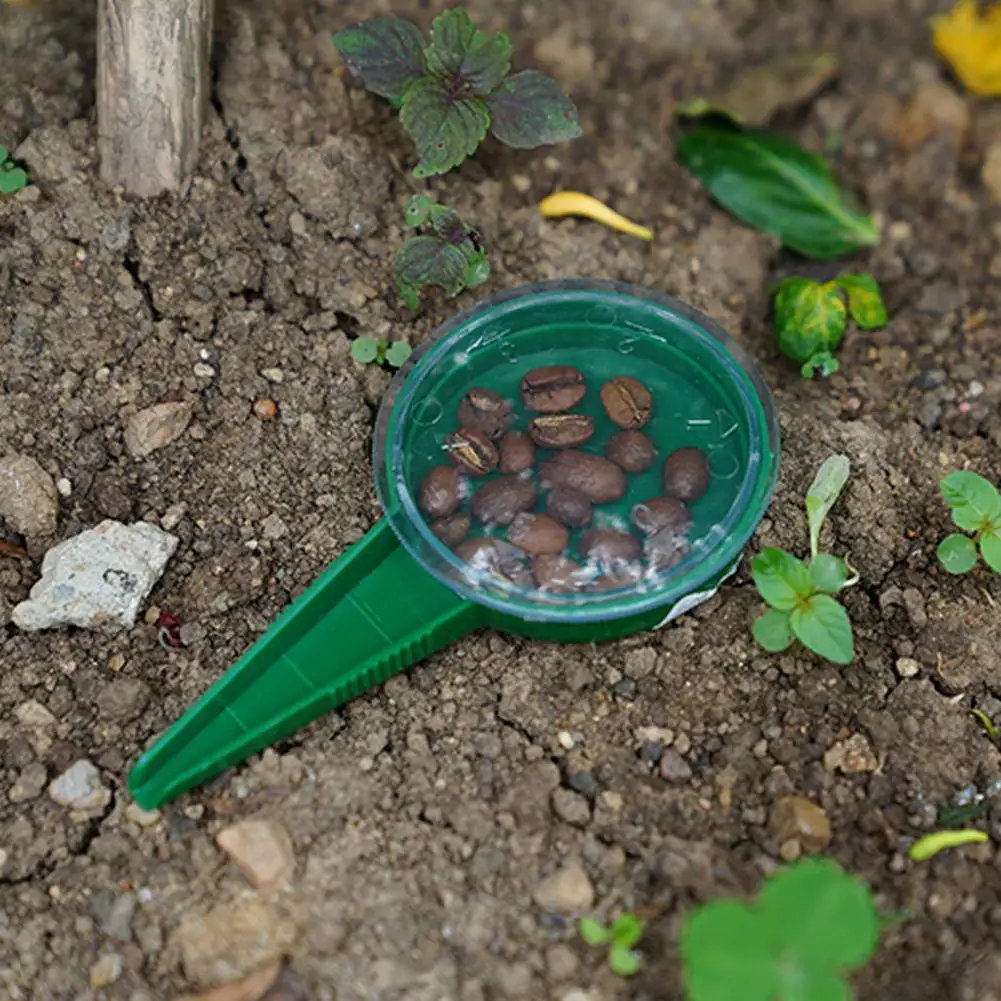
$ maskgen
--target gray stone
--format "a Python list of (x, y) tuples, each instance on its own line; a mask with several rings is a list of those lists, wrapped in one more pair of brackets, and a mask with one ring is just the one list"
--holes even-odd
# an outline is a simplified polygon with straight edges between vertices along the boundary
[(138, 679), (128, 678), (120, 678), (106, 684), (97, 695), (96, 704), (103, 718), (116, 721), (129, 721), (135, 718), (145, 707), (149, 699), (149, 690), (147, 685)]
[(140, 608), (178, 545), (177, 538), (148, 523), (141, 522), (128, 526), (109, 520), (55, 546), (46, 553), (42, 566), (42, 578), (32, 588), (29, 598), (15, 607), (12, 614), (12, 622), (23, 630), (32, 631), (68, 625), (107, 632), (116, 632), (134, 625)]
[(31, 457), (14, 453), (0, 458), (0, 518), (18, 532), (29, 538), (42, 538), (53, 535), (56, 529), (58, 510), (58, 493), (54, 479)]
[(45, 766), (40, 762), (36, 761), (26, 767), (21, 773), (10, 790), (8, 796), (12, 803), (17, 803), (37, 799), (44, 790), (47, 780), (47, 772)]
[(165, 402), (145, 409), (135, 414), (128, 420), (124, 436), (126, 447), (135, 458), (143, 457), (175, 441), (184, 431), (190, 422), (193, 411), (193, 402)]
[(111, 938), (124, 943), (130, 942), (132, 938), (132, 922), (136, 905), (135, 893), (127, 892), (116, 898), (101, 923), (102, 930)]
[(553, 810), (560, 819), (574, 826), (583, 827), (587, 825), (590, 820), (590, 808), (586, 799), (578, 793), (566, 788), (559, 788), (554, 791), (552, 799)]
[(99, 770), (89, 760), (83, 759), (78, 761), (51, 783), (48, 788), (49, 797), (60, 805), (87, 812), (103, 810), (111, 803), (111, 792), (102, 785)]

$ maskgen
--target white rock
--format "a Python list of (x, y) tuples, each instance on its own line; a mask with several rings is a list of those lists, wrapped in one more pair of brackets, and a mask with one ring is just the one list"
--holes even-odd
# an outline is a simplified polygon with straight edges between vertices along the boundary
[(58, 493), (54, 480), (33, 458), (13, 453), (0, 459), (0, 518), (8, 523), (16, 531), (29, 538), (47, 537), (55, 533), (58, 511)]
[(78, 761), (52, 782), (48, 788), (48, 795), (59, 805), (83, 811), (101, 811), (111, 803), (111, 792), (102, 785), (98, 769), (89, 760), (83, 759)]
[(125, 443), (131, 454), (136, 457), (142, 457), (173, 442), (183, 433), (191, 419), (193, 411), (193, 402), (166, 402), (149, 407), (133, 415), (128, 421), (124, 436)]
[(42, 566), (42, 577), (32, 588), (29, 598), (13, 608), (12, 620), (20, 629), (30, 631), (73, 625), (87, 629), (114, 632), (133, 626), (142, 604), (159, 578), (178, 545), (178, 539), (155, 526), (142, 522), (129, 526), (108, 519), (97, 526), (59, 544), (46, 553)]
[(256, 888), (266, 891), (281, 889), (287, 885), (294, 871), (295, 864), (292, 842), (285, 828), (276, 820), (269, 818), (252, 818), (227, 827), (217, 835), (216, 840), (220, 848), (226, 852)]

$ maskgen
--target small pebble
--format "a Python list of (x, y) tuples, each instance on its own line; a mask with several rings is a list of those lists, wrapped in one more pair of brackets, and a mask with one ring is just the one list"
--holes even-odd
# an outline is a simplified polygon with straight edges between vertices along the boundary
[(533, 894), (533, 898), (536, 904), (545, 911), (567, 914), (585, 910), (591, 907), (595, 898), (595, 891), (592, 883), (586, 872), (578, 865), (571, 864), (557, 871), (542, 881), (536, 888)]
[(283, 382), (284, 376), (283, 371), (279, 368), (268, 368), (261, 370), (261, 376), (270, 382), (278, 384)]
[(210, 365), (203, 362), (199, 362), (194, 365), (193, 372), (196, 377), (203, 378), (213, 378), (216, 374), (215, 369)]
[(660, 775), (666, 780), (673, 783), (683, 783), (692, 778), (692, 769), (686, 760), (674, 748), (668, 748), (663, 751), (660, 761)]
[(264, 397), (259, 399), (254, 403), (253, 408), (254, 415), (259, 419), (263, 421), (269, 421), (275, 417), (278, 409), (276, 404), (272, 399)]
[(69, 497), (72, 492), (72, 485), (70, 480), (64, 477), (61, 477), (56, 482), (56, 487), (59, 494), (63, 497)]
[(637, 682), (631, 678), (623, 678), (614, 685), (612, 690), (615, 695), (621, 698), (631, 701), (636, 698), (637, 690)]
[(898, 676), (905, 679), (915, 677), (920, 671), (921, 666), (919, 662), (912, 658), (902, 657), (896, 661), (895, 666)]
[(803, 796), (784, 796), (773, 805), (769, 821), (769, 831), (782, 847), (792, 841), (797, 847), (797, 858), (799, 853), (815, 854), (823, 851), (830, 843), (832, 834), (830, 821), (821, 807)]
[(114, 953), (103, 955), (91, 968), (89, 977), (91, 988), (98, 989), (108, 986), (118, 980), (123, 970), (123, 961), (121, 955)]

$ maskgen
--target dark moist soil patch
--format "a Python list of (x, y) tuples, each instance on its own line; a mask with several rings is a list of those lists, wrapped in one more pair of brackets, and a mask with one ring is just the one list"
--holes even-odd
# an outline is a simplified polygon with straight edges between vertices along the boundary
[[(833, 824), (832, 856), (873, 885), (883, 908), (908, 911), (858, 982), (862, 1001), (985, 1001), (1001, 993), (1000, 802), (986, 816), (994, 842), (912, 865), (905, 849), (963, 789), (988, 790), (1001, 774), (998, 754), (968, 711), (1001, 712), (1001, 586), (983, 573), (948, 579), (933, 554), (948, 525), (936, 480), (966, 464), (996, 479), (1001, 464), (999, 220), (977, 179), (984, 146), (1000, 127), (996, 106), (968, 102), (958, 127), (939, 127), (944, 76), (932, 57), (926, 19), (938, 5), (810, 0), (780, 7), (766, 2), (474, 3), (470, 13), (488, 29), (511, 31), (519, 66), (536, 65), (558, 77), (579, 103), (586, 137), (570, 146), (525, 155), (492, 146), (435, 189), (483, 232), (495, 270), (484, 293), (553, 276), (584, 275), (643, 283), (679, 296), (720, 320), (761, 363), (781, 411), (785, 458), (776, 499), (753, 544), (806, 550), (802, 495), (820, 461), (836, 450), (850, 455), (855, 474), (825, 533), (824, 546), (859, 568), (863, 581), (846, 598), (858, 634), (856, 664), (837, 670), (799, 652), (767, 657), (750, 642), (758, 602), (745, 570), (705, 607), (664, 630), (602, 647), (565, 648), (480, 633), (164, 810), (155, 822), (132, 811), (124, 783), (133, 759), (257, 637), (284, 606), (379, 516), (367, 461), (373, 415), (390, 376), (350, 362), (353, 337), (418, 341), (457, 304), (436, 303), (415, 320), (390, 286), (390, 257), (405, 235), (399, 207), (412, 190), (407, 148), (385, 104), (342, 86), (329, 35), (346, 21), (386, 11), (380, 4), (231, 2), (222, 21), (216, 103), (198, 174), (184, 197), (130, 205), (95, 182), (90, 4), (42, 15), (4, 7), (0, 27), (0, 143), (18, 148), (36, 186), (0, 208), (0, 447), (30, 454), (72, 489), (60, 502), (59, 539), (108, 517), (168, 524), (182, 543), (150, 603), (181, 616), (184, 646), (163, 647), (149, 619), (116, 640), (77, 631), (31, 636), (0, 630), (0, 992), (12, 998), (147, 1001), (250, 970), (280, 948), (317, 1001), (679, 998), (675, 933), (691, 904), (718, 894), (752, 891), (780, 859), (766, 822), (774, 801), (792, 791), (818, 801)], [(767, 281), (801, 267), (714, 207), (672, 156), (668, 102), (707, 90), (756, 60), (815, 45), (835, 48), (845, 61), (841, 80), (782, 125), (816, 148), (837, 134), (836, 165), (881, 216), (885, 239), (863, 264), (884, 282), (893, 318), (886, 330), (848, 335), (836, 378), (808, 384), (776, 356), (767, 319)], [(602, 918), (634, 905), (653, 913), (645, 971), (631, 983), (616, 981), (578, 941), (573, 922), (542, 914), (531, 898), (540, 880), (565, 863), (584, 866)], [(259, 811), (281, 818), (295, 841), (296, 882), (288, 894), (257, 900), (212, 842), (220, 827)], [(590, 223), (541, 221), (534, 204), (557, 186), (591, 192), (658, 233), (649, 247)], [(164, 400), (193, 400), (195, 417), (180, 441), (137, 462), (123, 448), (123, 425), (136, 410)], [(43, 786), (83, 754), (97, 765), (114, 798), (102, 816), (80, 820), (50, 800)], [(210, 957), (192, 948), (192, 927), (214, 907), (235, 907), (260, 934), (238, 938), (230, 925)], [(31, 547), (32, 565), (0, 554), (0, 622), (36, 579), (42, 548)], [(395, 6), (426, 26), (441, 4)], [(89, 971), (109, 954), (101, 970), (121, 973), (98, 991)], [(671, 749), (664, 779), (650, 744)], [(271, 420), (254, 415), (260, 399), (278, 404)]]

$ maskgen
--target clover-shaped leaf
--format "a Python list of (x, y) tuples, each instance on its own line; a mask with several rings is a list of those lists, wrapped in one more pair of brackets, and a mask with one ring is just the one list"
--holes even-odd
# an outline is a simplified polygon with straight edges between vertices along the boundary
[(362, 364), (368, 364), (377, 360), (379, 353), (380, 343), (373, 339), (368, 337), (358, 337), (352, 342), (351, 349), (352, 358), (356, 361)]
[(936, 552), (938, 558), (947, 572), (956, 575), (965, 574), (973, 568), (977, 560), (977, 547), (972, 538), (962, 534), (954, 533), (947, 536), (940, 542)]
[(966, 531), (989, 530), (1001, 527), (1001, 495), (991, 482), (973, 471), (964, 470), (948, 474), (940, 483), (940, 489), (946, 502), (950, 507), (953, 522), (960, 528)]
[(410, 357), (412, 353), (412, 347), (407, 343), (403, 341), (396, 341), (388, 347), (385, 353), (385, 361), (395, 368), (401, 368)]

